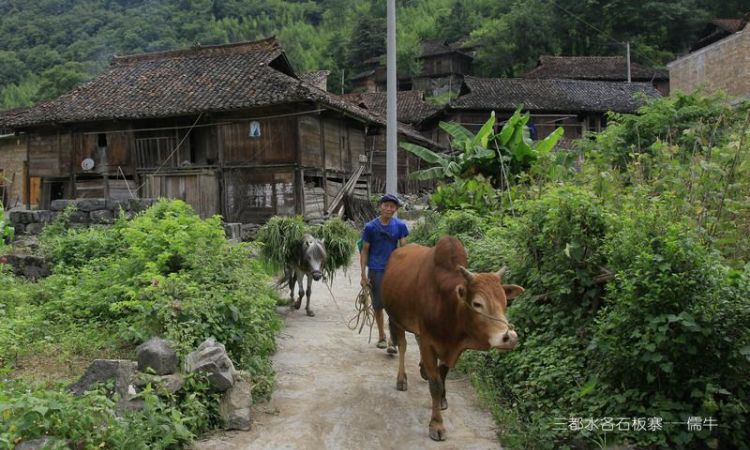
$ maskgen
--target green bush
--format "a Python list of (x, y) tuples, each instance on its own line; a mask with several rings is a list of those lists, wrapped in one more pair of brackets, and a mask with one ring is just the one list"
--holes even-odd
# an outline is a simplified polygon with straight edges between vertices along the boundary
[[(36, 283), (22, 281), (5, 271), (0, 273), (0, 365), (12, 369), (18, 359), (32, 353), (63, 358), (67, 355), (99, 357), (103, 353), (110, 357), (131, 357), (134, 346), (156, 335), (172, 340), (182, 358), (208, 337), (214, 337), (225, 345), (227, 352), (238, 368), (250, 372), (254, 397), (261, 400), (269, 395), (273, 381), (270, 355), (275, 349), (274, 336), (282, 324), (274, 309), (278, 300), (269, 275), (246, 246), (233, 246), (226, 241), (219, 217), (202, 220), (182, 201), (161, 201), (131, 221), (120, 220), (114, 227), (68, 231), (60, 221), (44, 234), (45, 247), (56, 263), (51, 276)], [(119, 448), (151, 448), (174, 447), (217, 423), (217, 412), (212, 402), (205, 401), (207, 387), (198, 380), (184, 395), (162, 401), (155, 398), (148, 412), (126, 427), (123, 436), (127, 444), (115, 445), (121, 437), (110, 439), (97, 431), (81, 428), (87, 440), (83, 447), (94, 448), (101, 442)], [(106, 406), (98, 401), (85, 407), (93, 415), (84, 420), (104, 421), (109, 413)], [(148, 428), (143, 437), (131, 436), (139, 426)], [(75, 253), (77, 243), (85, 247), (85, 258)], [(45, 421), (48, 431), (58, 430)], [(8, 403), (23, 400), (9, 397)]]
[(607, 215), (604, 209), (593, 195), (582, 189), (565, 187), (548, 191), (540, 199), (529, 201), (518, 206), (522, 209), (522, 216), (512, 223), (512, 238), (517, 248), (517, 258), (510, 262), (515, 275), (530, 295), (538, 298), (541, 303), (549, 302), (564, 310), (560, 318), (549, 325), (557, 327), (567, 323), (574, 324), (594, 312), (602, 292), (595, 279), (601, 272), (605, 262), (601, 247), (607, 228)]
[(487, 219), (469, 210), (455, 210), (442, 213), (434, 213), (426, 215), (424, 220), (418, 224), (410, 234), (409, 241), (424, 245), (431, 246), (435, 245), (440, 238), (445, 235), (451, 235), (456, 237), (466, 245), (482, 236), (484, 230), (493, 220)]
[(689, 225), (664, 220), (655, 208), (644, 212), (633, 211), (621, 217), (621, 229), (610, 238), (605, 246), (610, 266), (616, 273), (615, 281), (608, 289), (605, 306), (598, 318), (593, 340), (589, 346), (597, 379), (607, 390), (619, 392), (609, 403), (600, 405), (602, 412), (615, 410), (635, 416), (662, 416), (665, 422), (685, 422), (689, 416), (714, 417), (720, 425), (718, 430), (694, 432), (674, 427), (639, 444), (679, 447), (747, 448), (750, 427), (746, 411), (750, 389), (750, 293), (747, 289), (746, 273), (732, 282), (728, 277), (729, 272), (717, 255), (706, 249), (700, 235)]
[(144, 406), (142, 410), (127, 412), (121, 415), (116, 414), (116, 399), (108, 398), (103, 389), (90, 391), (79, 397), (74, 396), (63, 386), (30, 385), (19, 381), (0, 382), (0, 447), (12, 448), (17, 444), (44, 436), (50, 436), (58, 440), (55, 448), (75, 448), (170, 449), (183, 447), (193, 439), (197, 432), (204, 431), (209, 425), (208, 414), (218, 402), (217, 394), (211, 392), (204, 374), (194, 374), (185, 381), (191, 393), (181, 398), (172, 396), (159, 397), (148, 387), (138, 395)]
[(483, 179), (475, 178), (461, 179), (450, 183), (438, 185), (435, 191), (430, 197), (430, 203), (435, 209), (440, 211), (451, 210), (472, 210), (477, 212), (486, 214), (500, 209), (500, 200), (497, 192), (490, 182)]

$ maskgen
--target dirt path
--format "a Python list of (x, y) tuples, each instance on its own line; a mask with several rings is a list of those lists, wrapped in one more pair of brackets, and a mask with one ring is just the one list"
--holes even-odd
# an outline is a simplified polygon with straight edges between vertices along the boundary
[(307, 317), (303, 309), (290, 311), (287, 307), (278, 309), (285, 319), (285, 327), (278, 341), (278, 350), (272, 360), (277, 373), (275, 389), (270, 402), (254, 407), (254, 428), (248, 432), (227, 433), (195, 444), (197, 450), (273, 449), (500, 449), (491, 416), (479, 407), (474, 393), (467, 379), (449, 379), (446, 384), (449, 407), (443, 414), (449, 437), (445, 442), (432, 442), (427, 434), (431, 403), (427, 383), (420, 378), (418, 370), (419, 353), (413, 336), (408, 333), (407, 368), (409, 387), (408, 392), (400, 392), (395, 389), (398, 359), (374, 347), (378, 332), (375, 327), (373, 342), (369, 344), (366, 330), (360, 335), (343, 325), (354, 313), (353, 302), (359, 291), (359, 266), (355, 263), (346, 274), (338, 272), (332, 288), (339, 309), (323, 283), (314, 283), (311, 305), (317, 317)]

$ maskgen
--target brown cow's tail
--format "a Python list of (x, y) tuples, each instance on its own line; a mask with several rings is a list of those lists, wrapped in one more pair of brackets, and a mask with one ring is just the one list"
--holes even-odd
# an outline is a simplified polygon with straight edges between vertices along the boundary
[(404, 333), (399, 333), (400, 327), (392, 320), (394, 319), (389, 318), (389, 330), (391, 338), (392, 343), (394, 346), (398, 346), (399, 342), (398, 343), (399, 336), (403, 334)]

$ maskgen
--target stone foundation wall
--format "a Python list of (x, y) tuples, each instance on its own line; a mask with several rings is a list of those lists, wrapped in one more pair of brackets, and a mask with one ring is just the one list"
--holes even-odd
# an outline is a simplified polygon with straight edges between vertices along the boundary
[(17, 236), (38, 234), (63, 211), (70, 206), (75, 206), (76, 210), (70, 215), (70, 224), (85, 226), (93, 224), (113, 224), (121, 210), (125, 213), (127, 217), (132, 217), (135, 213), (143, 211), (153, 204), (157, 200), (151, 199), (116, 200), (100, 198), (64, 200), (53, 200), (50, 210), (13, 210), (8, 213), (10, 223), (14, 228)]

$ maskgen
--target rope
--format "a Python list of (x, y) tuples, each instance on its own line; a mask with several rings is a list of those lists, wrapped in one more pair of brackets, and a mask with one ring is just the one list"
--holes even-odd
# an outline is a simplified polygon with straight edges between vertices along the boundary
[(467, 297), (464, 303), (471, 311), (475, 313), (485, 317), (491, 320), (503, 323), (507, 326), (509, 330), (515, 330), (514, 326), (510, 322), (503, 318), (495, 317), (488, 314), (482, 312), (474, 308), (469, 302)]
[(367, 325), (369, 326), (369, 331), (368, 344), (371, 343), (372, 333), (374, 322), (374, 312), (371, 301), (371, 293), (369, 287), (362, 287), (355, 302), (355, 307), (356, 313), (349, 321), (347, 325), (348, 328), (353, 331), (358, 329), (358, 334), (362, 333), (363, 328)]
[(375, 322), (374, 317), (374, 311), (371, 302), (371, 293), (369, 287), (362, 288), (359, 293), (355, 302), (355, 307), (356, 313), (347, 323), (344, 318), (335, 296), (332, 291), (331, 287), (328, 283), (324, 283), (328, 289), (343, 323), (351, 330), (355, 330), (359, 329), (358, 333), (360, 334), (365, 326), (369, 325), (369, 331), (368, 344), (371, 343), (372, 333), (373, 327)]

